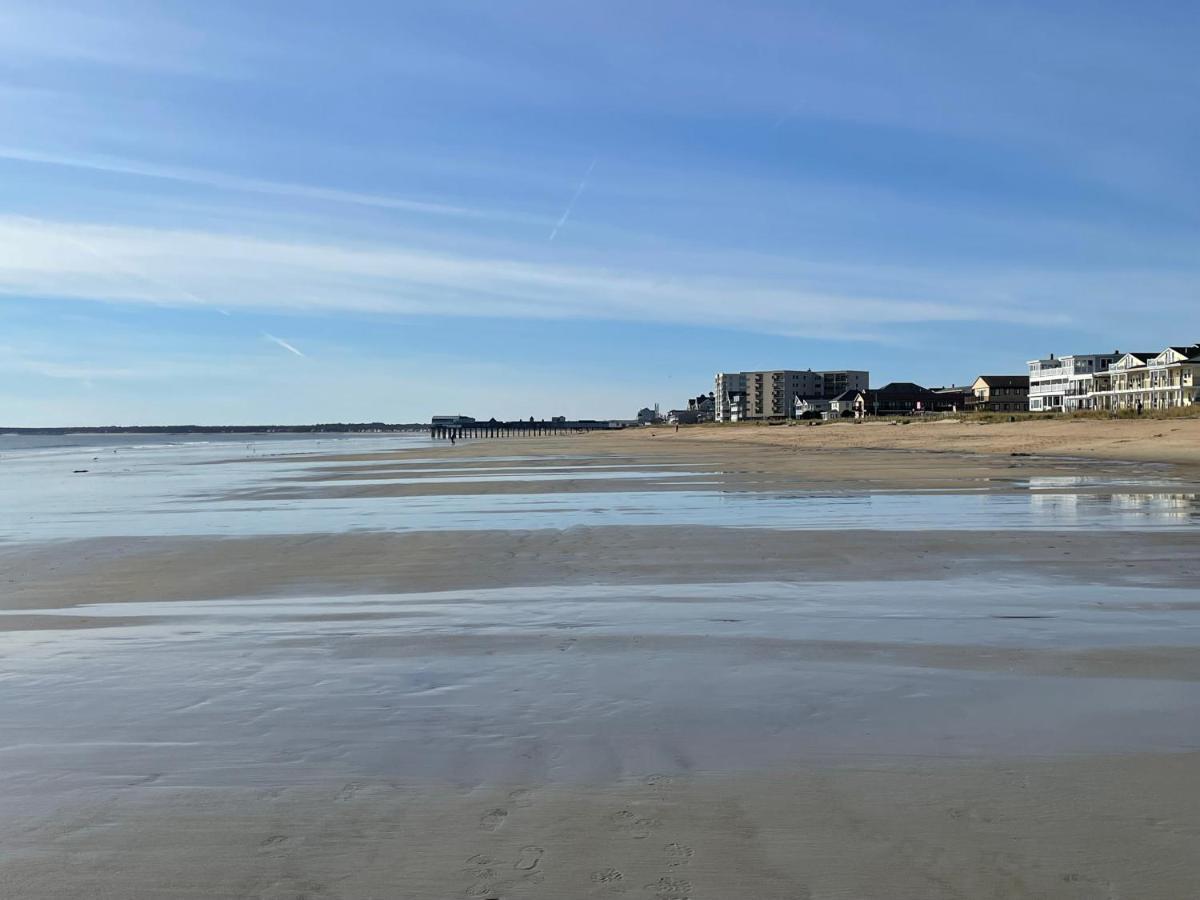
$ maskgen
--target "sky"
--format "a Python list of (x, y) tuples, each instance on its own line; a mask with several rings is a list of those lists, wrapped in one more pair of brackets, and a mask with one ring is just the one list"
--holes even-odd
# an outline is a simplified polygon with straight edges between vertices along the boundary
[(501, 2), (181, 2), (0, 2), (0, 426), (426, 421), (431, 415), (629, 417), (646, 404), (672, 408), (711, 388), (714, 372), (772, 368), (869, 369), (875, 386), (898, 379), (936, 386), (1025, 370), (1025, 360), (1052, 353), (1148, 350), (1200, 340), (1200, 66), (1200, 7), (1193, 3), (944, 2)]

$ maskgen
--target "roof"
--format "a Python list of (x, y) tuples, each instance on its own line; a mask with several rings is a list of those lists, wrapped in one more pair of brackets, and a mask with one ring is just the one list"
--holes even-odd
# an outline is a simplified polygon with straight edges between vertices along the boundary
[(856, 397), (861, 395), (866, 396), (866, 391), (856, 389), (852, 389), (843, 392), (835, 397), (833, 398), (833, 402), (844, 402), (852, 400)]
[(997, 388), (1027, 388), (1029, 385), (1029, 375), (980, 375), (975, 381), (982, 381), (990, 387)]
[(877, 390), (876, 393), (881, 394), (933, 394), (930, 390), (912, 382), (892, 382)]

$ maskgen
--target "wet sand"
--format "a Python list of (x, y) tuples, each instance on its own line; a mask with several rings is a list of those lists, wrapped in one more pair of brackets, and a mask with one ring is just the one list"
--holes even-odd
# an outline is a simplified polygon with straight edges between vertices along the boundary
[(894, 449), (823, 450), (690, 436), (647, 433), (247, 458), (217, 456), (162, 470), (162, 484), (122, 493), (137, 471), (64, 482), (62, 503), (23, 510), (0, 548), (0, 651), (4, 669), (0, 755), (0, 894), (17, 897), (640, 898), (1183, 898), (1200, 885), (1200, 550), (1195, 470), (1153, 457), (1133, 463)]
[(806, 532), (691, 526), (598, 527), (558, 529), (282, 535), (239, 537), (99, 538), (59, 543), (0, 545), (1, 609), (39, 609), (102, 603), (216, 599), (261, 596), (350, 596), (366, 593), (605, 583), (739, 582), (749, 580), (834, 580), (992, 578), (1020, 572), (1063, 583), (1191, 587), (1200, 581), (1197, 536), (1189, 530), (1123, 534), (1119, 554), (1099, 546), (1094, 532), (940, 531), (885, 532), (854, 530)]
[(127, 786), (19, 834), (5, 834), (7, 897), (111, 897), (400, 898), (606, 898), (803, 900), (807, 898), (1013, 898), (1178, 900), (1194, 896), (1200, 869), (1195, 850), (1200, 821), (1193, 791), (1198, 761), (1192, 756), (1112, 757), (974, 765), (939, 762), (837, 763), (753, 776), (643, 777), (600, 786), (439, 785), (372, 779), (299, 787), (190, 790), (166, 796), (151, 783)]

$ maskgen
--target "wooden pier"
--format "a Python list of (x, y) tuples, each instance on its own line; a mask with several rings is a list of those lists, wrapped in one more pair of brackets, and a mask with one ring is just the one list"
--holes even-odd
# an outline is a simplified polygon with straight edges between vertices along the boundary
[(448, 425), (435, 424), (430, 426), (431, 437), (436, 440), (504, 438), (521, 438), (586, 433), (591, 431), (608, 430), (622, 427), (608, 422), (586, 420), (582, 421), (549, 421), (479, 422)]

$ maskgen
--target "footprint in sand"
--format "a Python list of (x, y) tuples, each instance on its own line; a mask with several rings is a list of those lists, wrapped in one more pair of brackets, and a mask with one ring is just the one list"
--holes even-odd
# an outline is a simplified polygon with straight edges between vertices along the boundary
[(591, 873), (590, 880), (595, 883), (602, 884), (612, 884), (620, 881), (624, 878), (623, 873), (613, 868), (609, 867)]
[(491, 884), (481, 883), (472, 886), (466, 890), (465, 896), (474, 900), (499, 900), (499, 896), (498, 889)]
[(648, 818), (640, 818), (634, 820), (631, 825), (629, 831), (630, 835), (636, 839), (644, 839), (650, 836), (653, 830), (661, 824), (658, 819)]
[(282, 834), (274, 834), (269, 836), (260, 842), (260, 848), (273, 848), (285, 843), (289, 840), (289, 836)]
[(521, 808), (530, 807), (533, 803), (533, 792), (528, 789), (518, 789), (511, 792), (508, 796), (509, 802), (514, 806)]
[(652, 892), (658, 900), (690, 900), (692, 885), (688, 880), (668, 877), (664, 877), (652, 884), (646, 885), (646, 889)]
[(478, 881), (487, 881), (495, 877), (495, 870), (491, 867), (495, 861), (491, 858), (481, 854), (477, 854), (466, 859), (465, 871)]
[(646, 839), (661, 823), (658, 819), (647, 817), (638, 817), (632, 812), (628, 810), (621, 810), (611, 816), (610, 820), (618, 829), (627, 833), (635, 839)]
[(543, 848), (534, 846), (526, 846), (521, 849), (518, 859), (514, 864), (514, 868), (525, 871), (529, 871), (535, 869), (538, 865), (545, 851)]
[(668, 859), (667, 865), (670, 867), (678, 867), (689, 863), (694, 854), (694, 850), (688, 846), (677, 843), (669, 843), (664, 848), (664, 853)]
[(508, 811), (500, 807), (486, 812), (481, 818), (479, 824), (480, 828), (487, 831), (494, 831), (500, 828), (505, 822), (508, 816)]

